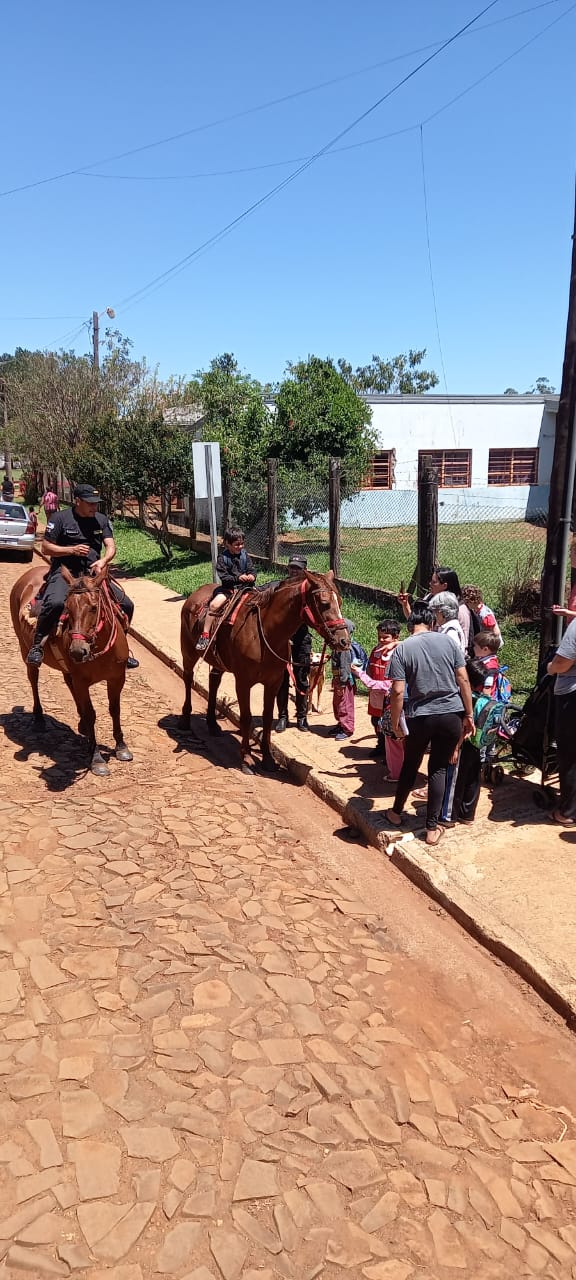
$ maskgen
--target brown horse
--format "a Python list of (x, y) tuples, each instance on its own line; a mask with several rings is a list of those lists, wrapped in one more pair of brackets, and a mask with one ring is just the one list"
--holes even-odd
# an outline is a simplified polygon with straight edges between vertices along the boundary
[[(60, 571), (70, 587), (66, 603), (66, 614), (57, 634), (50, 637), (45, 647), (44, 663), (60, 672), (73, 697), (80, 717), (78, 729), (88, 740), (91, 771), (99, 776), (106, 776), (110, 773), (96, 743), (95, 730), (96, 715), (90, 696), (90, 686), (103, 680), (107, 682), (109, 706), (116, 746), (116, 758), (121, 761), (132, 761), (133, 757), (124, 740), (120, 719), (120, 701), (125, 679), (128, 645), (124, 629), (119, 622), (106, 585), (107, 568), (94, 576), (73, 577), (63, 565)], [(12, 621), (24, 661), (33, 640), (35, 624), (28, 607), (39, 591), (46, 571), (44, 567), (34, 567), (23, 574), (13, 586), (10, 599)], [(34, 722), (39, 729), (44, 727), (44, 715), (38, 692), (39, 667), (26, 664), (26, 670), (32, 688)]]
[[(332, 572), (324, 574), (305, 571), (300, 578), (289, 578), (279, 585), (247, 593), (238, 608), (234, 608), (229, 621), (217, 622), (213, 640), (203, 656), (210, 665), (207, 723), (211, 732), (220, 731), (216, 721), (216, 699), (223, 671), (234, 673), (240, 717), (242, 770), (251, 773), (254, 762), (250, 752), (251, 707), (250, 698), (252, 686), (261, 683), (264, 688), (262, 743), (262, 767), (267, 770), (276, 768), (270, 749), (270, 741), (275, 699), (289, 659), (289, 641), (303, 621), (310, 623), (331, 648), (347, 649), (350, 642)], [(214, 591), (213, 585), (205, 585), (189, 596), (182, 609), (181, 632), (185, 694), (181, 725), (186, 729), (190, 728), (191, 694), (194, 669), (201, 655), (196, 650), (205, 608)]]

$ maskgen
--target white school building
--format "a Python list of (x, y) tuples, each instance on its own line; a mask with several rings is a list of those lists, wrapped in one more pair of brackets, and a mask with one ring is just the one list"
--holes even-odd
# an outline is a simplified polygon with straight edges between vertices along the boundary
[(407, 510), (414, 506), (406, 497), (417, 489), (419, 467), (424, 456), (431, 455), (439, 477), (439, 518), (442, 523), (512, 519), (537, 518), (547, 511), (558, 396), (527, 395), (517, 396), (450, 396), (430, 394), (418, 396), (397, 395), (366, 396), (378, 442), (370, 476), (360, 494), (342, 504), (342, 523), (366, 528), (407, 524)]

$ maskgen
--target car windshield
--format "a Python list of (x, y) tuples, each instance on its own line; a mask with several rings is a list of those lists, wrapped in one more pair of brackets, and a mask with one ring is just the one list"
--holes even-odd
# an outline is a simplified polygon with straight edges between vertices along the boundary
[(27, 520), (26, 510), (20, 505), (5, 503), (0, 503), (0, 520)]

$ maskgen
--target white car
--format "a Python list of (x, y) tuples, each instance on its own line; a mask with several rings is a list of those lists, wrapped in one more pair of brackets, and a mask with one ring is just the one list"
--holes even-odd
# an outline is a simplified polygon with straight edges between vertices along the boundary
[(32, 560), (35, 540), (35, 527), (34, 522), (30, 521), (27, 509), (19, 503), (0, 500), (0, 552), (6, 550), (20, 552), (23, 559), (29, 562)]

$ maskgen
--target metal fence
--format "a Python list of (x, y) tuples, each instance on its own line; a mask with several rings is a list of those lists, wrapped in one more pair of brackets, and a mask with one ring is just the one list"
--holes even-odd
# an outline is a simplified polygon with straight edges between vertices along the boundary
[[(397, 593), (403, 587), (424, 592), (429, 582), (418, 582), (418, 490), (364, 489), (349, 493), (343, 475), (341, 504), (336, 516), (331, 506), (328, 458), (325, 467), (308, 474), (303, 468), (275, 469), (275, 521), (271, 520), (265, 476), (248, 487), (232, 480), (231, 499), (233, 518), (244, 526), (248, 551), (286, 563), (291, 553), (306, 554), (310, 567), (325, 572), (337, 556), (340, 579)], [(546, 539), (547, 511), (527, 509), (517, 496), (507, 504), (502, 493), (478, 496), (463, 490), (439, 490), (438, 501), (437, 563), (456, 570), (461, 583), (478, 585), (492, 604), (507, 612), (513, 608), (512, 598), (529, 583), (535, 591), (542, 571)], [(275, 525), (277, 539), (271, 556), (270, 537)]]

